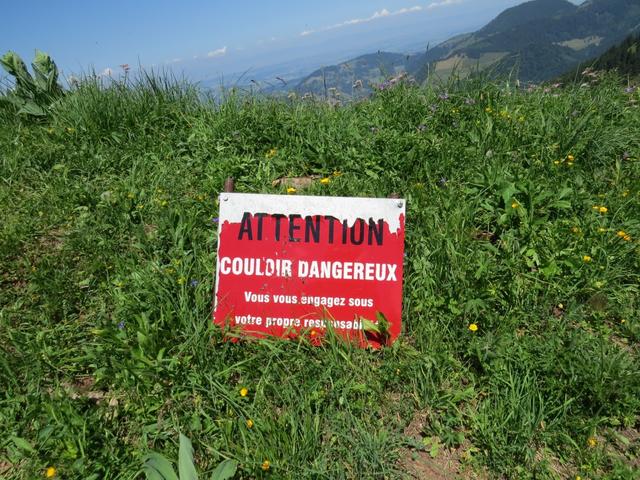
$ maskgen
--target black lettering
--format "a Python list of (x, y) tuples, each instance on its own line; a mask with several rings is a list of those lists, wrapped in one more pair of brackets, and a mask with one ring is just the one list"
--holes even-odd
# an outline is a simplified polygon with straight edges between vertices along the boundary
[(334, 217), (330, 216), (325, 216), (324, 218), (329, 222), (328, 235), (328, 242), (329, 244), (333, 244), (334, 238), (334, 223), (336, 220)]
[(251, 214), (248, 212), (244, 212), (241, 224), (239, 233), (238, 240), (242, 240), (245, 233), (247, 234), (249, 240), (253, 240), (252, 229), (251, 218)]
[[(364, 240), (364, 222), (362, 219), (358, 219), (354, 225), (350, 230), (350, 239), (352, 244), (357, 245), (361, 245)], [(357, 226), (359, 226), (359, 236), (357, 239), (355, 234)]]
[[(305, 216), (305, 242), (308, 243), (310, 242), (310, 237), (312, 237), (314, 243), (320, 243), (320, 217), (318, 216), (313, 217), (309, 216)], [(313, 224), (315, 219), (315, 225)]]
[(384, 219), (379, 219), (377, 223), (371, 218), (369, 219), (368, 242), (367, 240), (368, 245), (372, 245), (372, 241), (375, 236), (375, 241), (377, 245), (383, 245)]
[(257, 213), (254, 215), (258, 218), (257, 231), (257, 240), (261, 241), (262, 240), (263, 222), (264, 217), (268, 215), (265, 213)]
[(278, 241), (280, 240), (280, 230), (281, 220), (286, 217), (285, 216), (284, 214), (272, 214), (272, 217), (275, 218), (276, 223), (275, 228), (275, 240)]
[(292, 214), (290, 215), (289, 216), (289, 241), (292, 242), (298, 242), (301, 240), (299, 239), (294, 237), (294, 232), (301, 229), (300, 225), (295, 225), (295, 220), (298, 219), (302, 219), (301, 215), (297, 214)]
[(346, 220), (345, 219), (342, 223), (342, 244), (346, 244), (347, 242), (347, 236), (349, 228), (348, 227), (348, 221)]

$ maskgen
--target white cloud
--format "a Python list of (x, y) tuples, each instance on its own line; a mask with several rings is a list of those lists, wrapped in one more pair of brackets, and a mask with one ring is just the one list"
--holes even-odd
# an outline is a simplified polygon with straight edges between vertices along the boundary
[(218, 57), (226, 55), (227, 51), (227, 46), (224, 46), (224, 47), (211, 51), (207, 53), (207, 57), (212, 58)]
[(315, 29), (308, 29), (301, 32), (299, 36), (307, 36), (315, 33), (328, 31), (343, 27), (365, 23), (384, 18), (418, 12), (455, 4), (463, 2), (465, 0), (438, 0), (440, 1), (435, 1), (425, 6), (417, 5), (410, 7), (405, 7), (394, 11), (390, 11), (385, 8), (379, 11), (374, 12), (371, 16), (363, 18), (356, 18), (344, 21), (333, 25)]
[(439, 0), (441, 1), (436, 1), (429, 4), (426, 8), (428, 9), (432, 9), (436, 8), (441, 7), (458, 4), (462, 2), (464, 0)]

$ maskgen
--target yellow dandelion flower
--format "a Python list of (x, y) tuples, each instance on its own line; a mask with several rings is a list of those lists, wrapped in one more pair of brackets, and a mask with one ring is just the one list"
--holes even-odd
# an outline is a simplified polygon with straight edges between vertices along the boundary
[(581, 231), (579, 227), (575, 226), (573, 227), (572, 227), (571, 231), (575, 234), (581, 233), (579, 232)]
[(322, 178), (321, 180), (320, 178), (320, 183), (325, 185), (330, 183), (330, 178)]
[(247, 418), (246, 423), (247, 428), (251, 429), (254, 425), (254, 423), (252, 419), (248, 419)]
[(292, 194), (297, 192), (296, 188), (292, 187), (288, 187), (286, 191), (288, 194)]
[(559, 160), (555, 160), (554, 163), (556, 165), (560, 165), (561, 162)]
[(621, 237), (622, 238), (623, 238), (628, 235), (627, 234), (625, 231), (621, 230), (617, 232), (617, 236)]
[(246, 387), (242, 387), (239, 392), (241, 397), (246, 397), (248, 394), (248, 389)]
[(590, 448), (595, 448), (597, 445), (597, 439), (594, 437), (592, 436), (587, 439), (587, 446)]
[(180, 285), (184, 285), (186, 282), (186, 277), (182, 276), (181, 276), (177, 279), (177, 283)]
[(606, 233), (607, 231), (607, 229), (602, 227), (600, 227), (597, 229), (598, 233)]
[(620, 322), (622, 324), (626, 323), (626, 320), (625, 319), (621, 319)]
[(266, 153), (265, 157), (269, 159), (275, 157), (277, 153), (277, 149), (276, 148), (272, 148)]
[(623, 197), (627, 197), (629, 195), (629, 191), (627, 190), (623, 192), (622, 195)]
[(575, 164), (573, 162), (569, 161), (568, 163), (567, 161), (567, 165), (570, 167), (571, 167)]
[(45, 474), (46, 478), (53, 478), (55, 477), (57, 472), (56, 468), (51, 466), (46, 469)]
[(627, 242), (632, 240), (632, 237), (628, 234), (623, 237), (624, 242), (625, 241), (627, 241)]
[(601, 213), (603, 214), (608, 212), (608, 208), (604, 206), (600, 206), (598, 209), (599, 213)]
[(569, 154), (568, 156), (567, 154), (567, 159), (569, 162), (573, 162), (575, 159), (575, 157), (573, 155)]
[(564, 305), (561, 303), (560, 302), (557, 306), (559, 309), (564, 310)]
[(469, 325), (468, 328), (471, 332), (476, 332), (478, 329), (479, 328), (477, 324), (475, 323), (473, 323)]
[(516, 209), (520, 207), (520, 206), (518, 202), (514, 201), (511, 205), (512, 210), (513, 209)]
[(584, 262), (587, 263), (591, 262), (592, 261), (592, 257), (588, 255), (585, 255), (582, 257)]
[(342, 172), (341, 172), (337, 170), (335, 171), (334, 171), (332, 175), (335, 177), (337, 177), (342, 175)]
[(270, 461), (265, 459), (262, 464), (261, 467), (263, 471), (268, 471), (270, 468)]

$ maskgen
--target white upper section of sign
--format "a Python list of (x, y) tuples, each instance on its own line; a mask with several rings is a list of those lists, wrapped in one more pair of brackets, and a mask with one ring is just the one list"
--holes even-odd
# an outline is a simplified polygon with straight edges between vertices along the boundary
[(274, 214), (298, 214), (302, 216), (312, 215), (332, 216), (342, 221), (347, 220), (350, 227), (355, 223), (357, 219), (383, 219), (389, 226), (390, 233), (396, 233), (400, 226), (400, 215), (405, 215), (405, 199), (393, 199), (350, 197), (336, 197), (312, 196), (256, 194), (230, 193), (220, 193), (220, 223), (227, 221), (234, 223), (241, 222), (244, 212)]

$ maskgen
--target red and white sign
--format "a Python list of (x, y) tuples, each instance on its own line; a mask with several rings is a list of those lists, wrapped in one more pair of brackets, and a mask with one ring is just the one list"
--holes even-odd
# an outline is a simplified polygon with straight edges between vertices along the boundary
[[(383, 199), (222, 193), (220, 197), (220, 210), (214, 323), (248, 335), (293, 337), (304, 333), (319, 341), (330, 327), (338, 334), (357, 341), (361, 346), (371, 345), (375, 346), (395, 340), (401, 331), (403, 260), (405, 228), (405, 201), (400, 199)], [(389, 324), (383, 338), (377, 334), (366, 333), (364, 327), (385, 317)]]

